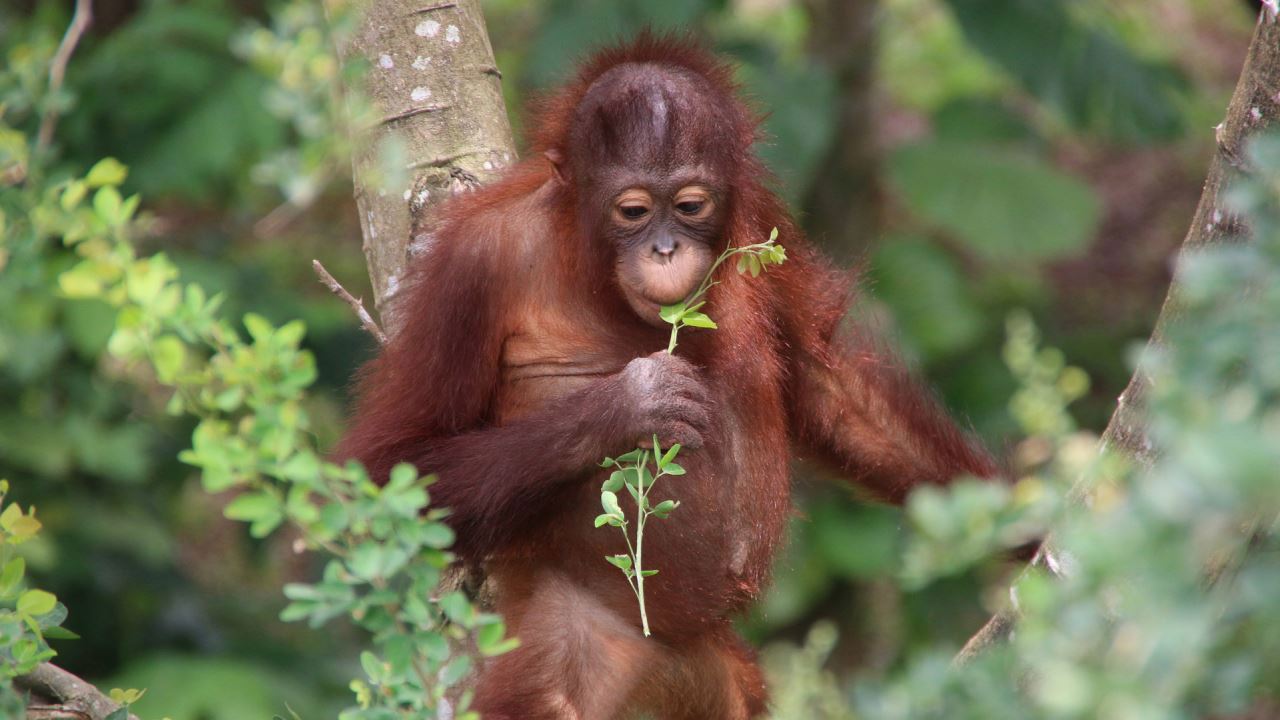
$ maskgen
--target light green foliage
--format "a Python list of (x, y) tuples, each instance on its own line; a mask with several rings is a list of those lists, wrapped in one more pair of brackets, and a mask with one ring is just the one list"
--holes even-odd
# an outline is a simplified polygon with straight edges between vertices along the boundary
[(465, 711), (466, 696), (449, 708), (444, 696), (470, 670), (470, 657), (453, 653), (449, 644), (474, 633), (481, 654), (501, 653), (510, 648), (498, 617), (477, 612), (463, 594), (454, 592), (432, 600), (454, 536), (441, 521), (445, 510), (427, 510), (431, 478), (419, 478), (412, 466), (397, 466), (386, 486), (378, 487), (357, 465), (339, 466), (323, 459), (315, 450), (303, 391), (315, 380), (314, 359), (300, 345), (305, 330), (298, 320), (276, 328), (257, 314), (244, 316), (248, 339), (218, 316), (220, 297), (208, 297), (198, 285), (180, 283), (177, 271), (163, 254), (138, 259), (129, 240), (137, 197), (122, 199), (116, 185), (124, 178), (116, 163), (107, 159), (81, 180), (71, 180), (50, 189), (59, 202), (32, 216), (41, 233), (62, 237), (82, 259), (58, 278), (67, 296), (103, 300), (118, 309), (117, 325), (107, 347), (124, 362), (148, 361), (160, 383), (175, 388), (168, 410), (200, 418), (183, 461), (200, 468), (208, 492), (238, 492), (224, 510), (227, 517), (247, 522), (254, 537), (263, 537), (287, 521), (301, 532), (306, 544), (331, 556), (319, 584), (291, 584), (284, 590), (292, 602), (281, 615), (286, 620), (307, 620), (314, 626), (345, 615), (372, 634), (376, 650), (361, 654), (367, 680), (352, 682), (360, 704), (343, 718), (421, 717), (425, 713)]
[(38, 663), (52, 659), (57, 653), (48, 645), (48, 639), (74, 639), (77, 635), (61, 627), (68, 615), (67, 609), (52, 593), (29, 587), (26, 577), (26, 560), (15, 551), (18, 546), (34, 538), (40, 532), (41, 524), (35, 515), (35, 508), (28, 508), (25, 512), (17, 502), (6, 502), (10, 489), (8, 481), (0, 479), (0, 596), (0, 709), (13, 704), (15, 695), (11, 682), (16, 677), (32, 671)]
[[(665, 453), (656, 434), (652, 439), (652, 449), (638, 448), (615, 458), (606, 458), (600, 465), (605, 468), (616, 467), (601, 488), (601, 505), (605, 512), (595, 518), (596, 528), (606, 525), (620, 529), (627, 544), (628, 553), (604, 558), (624, 573), (638, 600), (643, 635), (650, 636), (643, 580), (659, 571), (643, 569), (643, 534), (646, 521), (651, 517), (665, 519), (680, 503), (668, 500), (652, 505), (648, 496), (656, 480), (664, 476), (679, 476), (685, 473), (683, 467), (673, 462), (682, 447), (674, 443)], [(727, 248), (714, 262), (697, 288), (683, 302), (660, 307), (660, 317), (672, 326), (667, 352), (674, 353), (680, 329), (687, 327), (715, 329), (716, 323), (701, 310), (706, 304), (706, 293), (719, 282), (714, 279), (715, 271), (728, 259), (737, 257), (736, 268), (738, 273), (757, 277), (766, 267), (786, 262), (785, 248), (777, 243), (778, 229), (773, 227), (767, 241), (746, 246)], [(636, 518), (629, 522), (616, 494), (625, 487), (636, 503)], [(651, 457), (657, 474), (647, 468)], [(630, 533), (633, 525), (635, 536), (633, 543)]]
[(1077, 439), (1062, 402), (1084, 391), (1083, 382), (1052, 352), (1036, 351), (1026, 319), (1011, 320), (1006, 359), (1024, 383), (1012, 410), (1036, 433), (1022, 480), (1012, 493), (982, 502), (973, 486), (913, 497), (909, 511), (927, 548), (937, 534), (965, 552), (995, 537), (997, 545), (1018, 541), (1002, 537), (1029, 479), (1049, 489), (1051, 498), (1082, 477), (1081, 503), (1050, 502), (1046, 519), (1035, 524), (1053, 528), (1052, 576), (1038, 571), (1022, 575), (1011, 588), (1019, 619), (1013, 639), (964, 666), (946, 671), (926, 656), (913, 661), (894, 683), (859, 693), (858, 709), (874, 718), (1152, 718), (1228, 716), (1280, 690), (1280, 608), (1275, 601), (1280, 584), (1276, 534), (1280, 492), (1274, 476), (1280, 460), (1280, 234), (1280, 137), (1257, 138), (1247, 150), (1252, 176), (1238, 179), (1224, 213), (1240, 213), (1251, 229), (1251, 241), (1201, 249), (1183, 259), (1178, 300), (1182, 313), (1166, 329), (1163, 344), (1140, 359), (1141, 371), (1150, 379), (1146, 436), (1152, 464), (1129, 466)]
[[(354, 89), (363, 67), (344, 68), (334, 54), (334, 47), (344, 44), (359, 16), (348, 3), (331, 3), (328, 14), (319, 2), (285, 2), (272, 13), (272, 27), (250, 24), (231, 37), (231, 48), (263, 76), (274, 81), (263, 92), (264, 105), (271, 114), (288, 125), (293, 141), (254, 166), (254, 181), (275, 186), (292, 207), (308, 207), (337, 176), (345, 177), (350, 172), (350, 157), (348, 113), (360, 118), (356, 123), (372, 121), (371, 110)], [(344, 87), (352, 88), (344, 99), (341, 95)]]
[(814, 624), (809, 630), (803, 646), (796, 648), (776, 647), (768, 649), (762, 659), (762, 664), (773, 681), (770, 688), (772, 711), (771, 716), (783, 720), (804, 718), (808, 720), (854, 720), (855, 716), (844, 700), (837, 678), (824, 666), (836, 644), (837, 630), (829, 621), (823, 621)]
[(918, 588), (942, 576), (955, 574), (969, 568), (998, 550), (1016, 547), (1044, 536), (1062, 508), (1062, 489), (1091, 468), (1095, 458), (1096, 436), (1078, 432), (1066, 407), (1087, 392), (1088, 378), (1080, 368), (1065, 365), (1061, 351), (1038, 347), (1039, 337), (1028, 314), (1018, 312), (1009, 317), (1003, 357), (1020, 386), (1010, 402), (1010, 410), (1028, 436), (1016, 453), (1021, 475), (1013, 486), (976, 479), (961, 480), (945, 490), (924, 486), (910, 496), (905, 513), (913, 532), (904, 551), (901, 579), (908, 588)]

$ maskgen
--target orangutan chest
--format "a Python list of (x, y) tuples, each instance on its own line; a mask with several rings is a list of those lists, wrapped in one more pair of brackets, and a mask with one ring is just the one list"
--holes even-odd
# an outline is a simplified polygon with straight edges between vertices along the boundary
[(605, 377), (619, 372), (633, 356), (624, 350), (599, 341), (599, 335), (583, 330), (559, 314), (534, 318), (525, 323), (505, 340), (501, 358), (501, 377), (498, 398), (498, 423), (507, 423), (537, 410), (553, 400), (570, 395)]

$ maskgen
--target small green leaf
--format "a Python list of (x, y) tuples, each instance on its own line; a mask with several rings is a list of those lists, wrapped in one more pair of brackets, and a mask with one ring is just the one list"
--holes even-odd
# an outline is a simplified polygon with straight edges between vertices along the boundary
[(674, 324), (682, 319), (687, 310), (685, 303), (681, 302), (672, 305), (668, 305), (660, 307), (660, 318), (669, 323)]
[(678, 443), (671, 446), (664, 455), (660, 463), (660, 468), (665, 470), (666, 466), (677, 456), (682, 446)]
[(223, 509), (224, 516), (230, 519), (251, 522), (256, 521), (271, 514), (279, 512), (280, 502), (273, 496), (264, 492), (247, 492), (236, 497)]
[(378, 683), (384, 668), (383, 663), (372, 652), (365, 650), (360, 655), (360, 660), (363, 670), (371, 681)]
[(612, 515), (619, 517), (625, 517), (618, 500), (616, 493), (609, 491), (603, 491), (601, 494), (601, 504), (606, 513)]
[(142, 698), (145, 694), (147, 690), (113, 688), (109, 692), (109, 698), (118, 704), (127, 705), (132, 705)]
[(664, 473), (668, 475), (677, 476), (685, 475), (686, 470), (680, 465), (671, 461), (664, 469)]
[(253, 313), (247, 313), (243, 319), (244, 324), (254, 342), (265, 343), (269, 342), (274, 332), (270, 323), (260, 315)]
[(629, 464), (638, 462), (646, 453), (645, 449), (638, 448), (616, 458), (617, 464)]
[(653, 508), (653, 514), (662, 519), (666, 519), (670, 513), (672, 511), (679, 506), (678, 502), (671, 500), (665, 500)]
[(41, 632), (46, 639), (69, 640), (77, 640), (81, 637), (76, 633), (70, 630), (60, 626), (56, 626), (46, 628)]
[(473, 609), (470, 602), (462, 591), (453, 591), (441, 597), (438, 602), (447, 617), (454, 622), (465, 626), (470, 623), (473, 615)]
[(609, 563), (630, 574), (633, 564), (632, 558), (628, 555), (624, 554), (617, 554), (619, 555), (607, 556), (605, 558)]
[(23, 577), (25, 570), (25, 560), (21, 557), (15, 557), (8, 561), (0, 573), (0, 599), (10, 597), (17, 589), (18, 585)]
[(97, 162), (89, 171), (84, 180), (90, 187), (100, 187), (106, 185), (120, 185), (127, 177), (128, 168), (114, 157), (106, 157)]
[(506, 632), (505, 623), (498, 621), (480, 627), (476, 636), (477, 647), (483, 655), (492, 657), (507, 652), (515, 647), (519, 643), (513, 638), (503, 640)]
[(441, 684), (445, 687), (450, 687), (454, 685), (458, 682), (470, 672), (472, 660), (468, 655), (463, 654), (455, 657), (442, 669), (439, 676)]
[(34, 616), (42, 615), (53, 610), (56, 605), (56, 598), (53, 594), (37, 589), (32, 589), (23, 593), (17, 601), (16, 608), (19, 613)]
[(597, 516), (594, 521), (594, 527), (598, 528), (606, 525), (615, 526), (619, 526), (618, 518), (611, 514), (605, 513)]
[(421, 529), (420, 539), (423, 544), (429, 547), (437, 549), (444, 549), (452, 545), (455, 539), (454, 531), (449, 526), (442, 523), (434, 522), (432, 523), (426, 523)]
[(770, 242), (775, 242), (779, 235), (778, 227), (773, 227), (770, 233), (768, 240)]
[(385, 490), (394, 490), (406, 488), (413, 484), (416, 480), (418, 475), (416, 467), (409, 463), (400, 463), (392, 468), (388, 483)]
[(106, 225), (114, 227), (119, 224), (121, 216), (122, 197), (117, 189), (112, 186), (106, 186), (99, 189), (94, 195), (93, 206), (96, 214)]
[(659, 571), (656, 569), (649, 570), (642, 570), (639, 574), (643, 577), (649, 577), (658, 574)]
[(165, 335), (158, 338), (152, 343), (151, 352), (157, 379), (166, 384), (172, 384), (183, 367), (186, 361), (186, 346), (179, 338), (173, 335)]
[[(711, 329), (716, 329), (718, 326), (711, 318), (704, 314), (699, 312), (689, 312), (684, 316), (683, 321), (687, 326)], [(758, 274), (758, 269), (754, 274)]]
[(622, 489), (624, 482), (624, 475), (622, 471), (613, 471), (608, 478), (602, 485), (602, 491), (616, 492)]
[(69, 212), (75, 208), (83, 200), (87, 193), (88, 187), (83, 181), (72, 181), (67, 186), (61, 195), (60, 202), (62, 209)]

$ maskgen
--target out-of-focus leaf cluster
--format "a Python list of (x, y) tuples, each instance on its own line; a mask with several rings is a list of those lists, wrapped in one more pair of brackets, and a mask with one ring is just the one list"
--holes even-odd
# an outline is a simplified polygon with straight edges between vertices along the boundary
[(199, 468), (208, 492), (238, 492), (223, 512), (230, 518), (247, 522), (254, 537), (264, 537), (286, 521), (300, 531), (303, 545), (332, 555), (320, 584), (292, 584), (285, 589), (292, 602), (281, 615), (286, 620), (308, 619), (315, 626), (344, 615), (373, 634), (376, 651), (361, 654), (367, 681), (352, 682), (359, 706), (343, 714), (347, 719), (397, 717), (407, 713), (465, 717), (467, 695), (446, 699), (446, 695), (470, 669), (470, 656), (453, 652), (449, 642), (464, 643), (472, 631), (481, 654), (500, 653), (510, 648), (498, 617), (476, 613), (465, 595), (457, 592), (432, 600), (443, 569), (449, 564), (452, 533), (440, 522), (444, 510), (427, 511), (429, 482), (409, 466), (399, 466), (385, 486), (379, 487), (356, 465), (339, 466), (322, 458), (315, 449), (303, 395), (315, 379), (314, 357), (300, 346), (305, 326), (298, 320), (276, 327), (257, 314), (244, 316), (248, 340), (219, 316), (220, 297), (208, 297), (198, 285), (180, 283), (177, 270), (162, 253), (139, 259), (130, 240), (136, 196), (122, 201), (118, 188), (126, 173), (117, 161), (103, 160), (86, 177), (53, 185), (30, 215), (36, 235), (59, 238), (78, 253), (81, 260), (58, 277), (60, 289), (68, 297), (104, 301), (118, 310), (116, 326), (106, 347), (124, 363), (149, 363), (159, 383), (174, 388), (167, 410), (201, 418), (182, 460)]
[[(1280, 584), (1276, 529), (1280, 513), (1280, 360), (1280, 183), (1280, 137), (1271, 134), (1252, 141), (1246, 154), (1251, 174), (1236, 179), (1221, 214), (1239, 219), (1251, 230), (1248, 240), (1194, 250), (1182, 258), (1177, 315), (1168, 326), (1161, 344), (1147, 350), (1139, 369), (1149, 381), (1143, 453), (1155, 460), (1126, 467), (1104, 453), (1085, 461), (1072, 448), (1071, 426), (1058, 407), (1043, 407), (1049, 374), (1026, 386), (1014, 407), (1051, 446), (1038, 474), (1061, 489), (1075, 484), (1082, 503), (1056, 503), (1046, 517), (1054, 536), (1048, 573), (1038, 570), (1021, 575), (1010, 590), (1019, 623), (1007, 646), (994, 648), (973, 662), (945, 673), (923, 658), (887, 687), (864, 688), (857, 705), (867, 717), (1028, 718), (1151, 718), (1223, 716), (1242, 712), (1275, 695), (1280, 674), (1280, 618), (1274, 598)], [(985, 519), (973, 522), (974, 487), (960, 486), (941, 501), (916, 493), (910, 507), (926, 538), (940, 528), (965, 528), (950, 544), (961, 548), (984, 543), (1003, 515), (1016, 509), (1015, 502), (989, 502)], [(1059, 395), (1079, 387), (1056, 358), (1011, 344), (1006, 354), (1015, 370), (1038, 354), (1045, 369), (1057, 367)]]
[(76, 635), (62, 627), (69, 610), (51, 593), (31, 586), (26, 574), (26, 562), (24, 557), (16, 552), (16, 547), (35, 538), (41, 529), (41, 523), (36, 519), (34, 506), (24, 511), (17, 502), (7, 502), (10, 489), (8, 480), (0, 480), (0, 596), (0, 709), (21, 713), (25, 704), (11, 683), (15, 677), (31, 672), (39, 663), (53, 658), (57, 653), (48, 645), (48, 639), (76, 639)]

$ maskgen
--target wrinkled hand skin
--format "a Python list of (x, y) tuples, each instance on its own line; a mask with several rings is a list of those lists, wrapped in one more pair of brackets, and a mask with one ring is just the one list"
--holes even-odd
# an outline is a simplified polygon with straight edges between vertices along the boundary
[(639, 447), (652, 447), (652, 436), (657, 435), (660, 441), (667, 445), (678, 443), (686, 448), (695, 449), (701, 447), (712, 418), (710, 395), (697, 368), (682, 358), (663, 351), (629, 362), (620, 374), (620, 378), (628, 406), (634, 409), (631, 419), (629, 433), (635, 436)]

